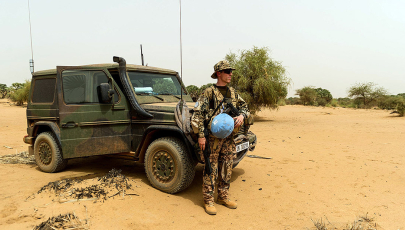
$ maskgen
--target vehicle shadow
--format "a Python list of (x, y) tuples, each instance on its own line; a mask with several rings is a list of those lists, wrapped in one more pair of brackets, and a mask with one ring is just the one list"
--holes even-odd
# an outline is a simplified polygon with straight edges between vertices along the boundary
[[(94, 156), (92, 157), (78, 158), (69, 160), (68, 165), (64, 172), (73, 172), (68, 175), (61, 176), (59, 180), (68, 179), (91, 179), (103, 176), (113, 169), (119, 169), (123, 171), (121, 173), (131, 180), (138, 179), (147, 186), (153, 187), (149, 181), (146, 175), (143, 164), (129, 160), (102, 156)], [(198, 206), (203, 206), (202, 187), (204, 168), (204, 164), (197, 164), (195, 171), (195, 176), (193, 181), (190, 186), (183, 191), (172, 195), (174, 196), (179, 196), (191, 201)], [(246, 172), (240, 168), (234, 168), (232, 174), (231, 183), (237, 180), (242, 175)], [(40, 171), (39, 166), (35, 169)]]
[[(143, 164), (134, 162), (134, 161), (123, 159), (111, 157), (101, 156), (94, 156), (90, 157), (86, 157), (80, 158), (70, 159), (66, 168), (63, 172), (73, 172), (68, 175), (61, 176), (60, 180), (67, 179), (91, 179), (103, 176), (113, 169), (118, 169), (122, 170), (122, 174), (131, 179), (137, 178), (142, 179), (147, 179), (144, 170)], [(36, 165), (36, 170), (41, 171)]]

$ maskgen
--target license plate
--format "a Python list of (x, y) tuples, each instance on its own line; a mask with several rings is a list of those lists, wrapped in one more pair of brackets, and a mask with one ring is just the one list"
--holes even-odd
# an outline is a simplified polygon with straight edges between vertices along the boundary
[(236, 146), (236, 152), (237, 152), (247, 149), (249, 146), (249, 142), (245, 142)]

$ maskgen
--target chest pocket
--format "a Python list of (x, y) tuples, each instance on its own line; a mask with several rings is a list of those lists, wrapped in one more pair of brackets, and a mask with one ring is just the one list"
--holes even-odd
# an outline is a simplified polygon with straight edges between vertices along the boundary
[[(220, 91), (214, 86), (212, 86), (212, 100), (210, 100), (210, 109), (214, 110), (224, 98), (224, 97)], [(236, 109), (237, 107), (237, 101), (234, 89), (229, 87), (230, 97), (231, 98), (226, 98), (224, 102), (227, 103), (227, 102), (231, 102)], [(211, 102), (213, 106), (212, 108), (211, 106)], [(220, 113), (219, 111), (217, 114)]]

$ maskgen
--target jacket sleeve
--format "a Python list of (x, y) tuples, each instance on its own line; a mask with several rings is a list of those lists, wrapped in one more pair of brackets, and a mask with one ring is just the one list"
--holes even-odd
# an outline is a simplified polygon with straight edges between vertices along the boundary
[(197, 127), (198, 125), (198, 137), (200, 138), (204, 137), (204, 121), (209, 111), (209, 100), (210, 96), (212, 96), (207, 89), (200, 95), (194, 107), (194, 113), (192, 119), (192, 123), (194, 123)]

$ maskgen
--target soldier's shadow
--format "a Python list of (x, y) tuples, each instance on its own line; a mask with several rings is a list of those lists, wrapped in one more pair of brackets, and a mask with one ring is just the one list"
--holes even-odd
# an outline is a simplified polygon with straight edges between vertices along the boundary
[[(203, 202), (202, 187), (203, 181), (204, 165), (200, 164), (198, 164), (195, 170), (196, 170), (194, 179), (192, 183), (188, 188), (181, 192), (173, 195), (180, 196), (191, 201), (196, 205), (202, 207), (204, 203)], [(234, 168), (232, 172), (231, 183), (231, 190), (232, 188), (232, 182), (236, 180), (242, 175), (246, 172), (243, 169), (239, 168)], [(217, 197), (217, 193), (215, 193), (215, 200)]]

